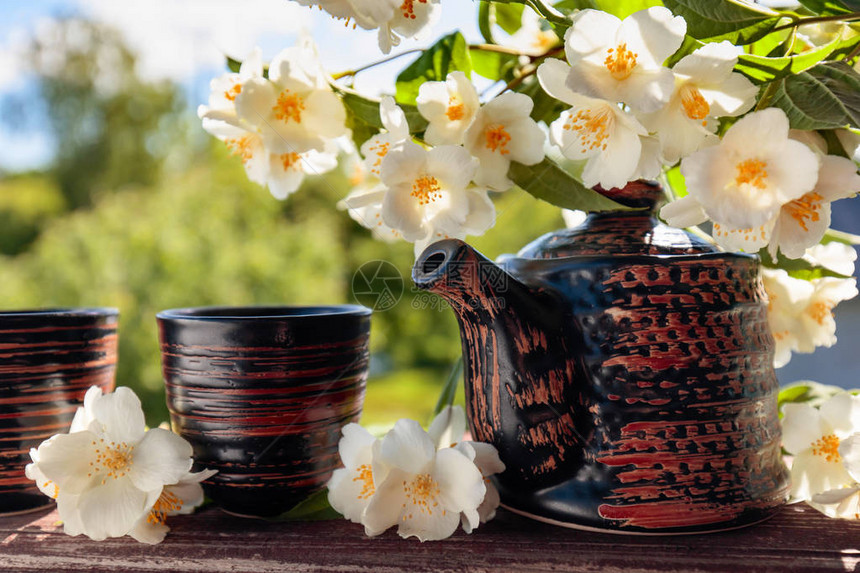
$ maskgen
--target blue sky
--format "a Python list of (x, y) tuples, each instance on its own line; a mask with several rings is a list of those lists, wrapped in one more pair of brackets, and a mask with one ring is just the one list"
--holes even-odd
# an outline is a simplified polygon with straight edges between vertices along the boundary
[[(308, 30), (317, 42), (324, 66), (333, 73), (381, 59), (374, 32), (348, 28), (316, 9), (305, 8), (286, 0), (69, 0), (0, 0), (4, 16), (0, 21), (0, 101), (31, 102), (36, 93), (32, 77), (21, 67), (20, 48), (35, 34), (49, 34), (46, 22), (53, 18), (71, 15), (83, 15), (111, 25), (122, 31), (131, 47), (139, 54), (141, 74), (150, 79), (168, 78), (183, 85), (191, 110), (207, 100), (209, 78), (224, 72), (223, 55), (240, 58), (258, 44), (268, 59), (293, 42), (300, 30)], [(5, 117), (0, 116), (0, 170), (17, 171), (45, 166), (52, 159), (53, 145), (42, 120), (30, 121), (25, 128), (13, 128)], [(467, 0), (444, 0), (441, 20), (433, 29), (432, 39), (460, 29), (470, 41), (479, 42), (475, 4)], [(412, 59), (407, 57), (363, 73), (356, 79), (356, 89), (369, 94), (392, 92), (395, 74)], [(394, 53), (416, 47), (420, 43), (405, 41)]]

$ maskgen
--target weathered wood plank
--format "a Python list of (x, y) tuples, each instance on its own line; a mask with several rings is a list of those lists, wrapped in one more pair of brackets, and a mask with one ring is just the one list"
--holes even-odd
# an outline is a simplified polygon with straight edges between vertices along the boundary
[(422, 544), (414, 540), (401, 540), (393, 531), (374, 539), (365, 538), (361, 527), (343, 520), (319, 522), (276, 523), (232, 517), (212, 507), (195, 515), (173, 517), (171, 533), (160, 546), (145, 546), (127, 538), (95, 542), (63, 535), (54, 511), (0, 519), (0, 571), (93, 571), (116, 570), (131, 572), (168, 571), (202, 573), (237, 572), (259, 573), (288, 571), (460, 571), (483, 572), (503, 568), (521, 571), (618, 572), (763, 572), (860, 571), (860, 524), (828, 519), (809, 508), (800, 505), (788, 507), (770, 521), (753, 527), (719, 534), (664, 537), (619, 536), (564, 529), (540, 524), (501, 510), (497, 519), (468, 536), (461, 532), (446, 541)]

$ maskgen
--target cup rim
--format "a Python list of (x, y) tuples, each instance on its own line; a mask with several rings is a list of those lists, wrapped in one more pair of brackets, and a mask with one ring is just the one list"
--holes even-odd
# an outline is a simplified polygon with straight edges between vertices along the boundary
[(112, 307), (50, 307), (52, 308), (29, 309), (0, 310), (0, 318), (37, 317), (77, 317), (100, 316), (111, 317), (118, 316), (119, 312), (118, 308)]
[(296, 320), (308, 320), (324, 317), (360, 317), (372, 315), (372, 310), (361, 305), (347, 304), (339, 305), (266, 305), (189, 307), (164, 310), (157, 313), (156, 318), (160, 320), (228, 321), (253, 320), (257, 321)]

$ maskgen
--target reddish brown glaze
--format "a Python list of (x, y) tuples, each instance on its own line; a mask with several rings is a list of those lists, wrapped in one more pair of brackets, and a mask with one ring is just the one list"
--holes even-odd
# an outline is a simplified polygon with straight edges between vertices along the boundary
[(358, 306), (336, 307), (217, 308), (168, 311), (158, 314), (164, 375), (173, 429), (192, 443), (197, 468), (217, 469), (219, 473), (203, 484), (207, 494), (228, 511), (248, 515), (274, 515), (283, 512), (323, 486), (339, 463), (337, 447), (343, 425), (360, 419), (367, 375), (370, 310)]
[(75, 412), (89, 387), (96, 385), (106, 392), (113, 389), (117, 352), (117, 311), (113, 309), (59, 309), (39, 311), (20, 311), (0, 313), (0, 513), (24, 511), (37, 508), (51, 503), (24, 474), (24, 467), (30, 461), (29, 450), (54, 434), (67, 432)]
[[(606, 529), (665, 533), (716, 530), (756, 522), (772, 514), (785, 500), (789, 483), (780, 456), (780, 431), (776, 408), (777, 380), (772, 366), (773, 342), (768, 330), (758, 260), (754, 256), (724, 253), (687, 233), (661, 225), (648, 211), (593, 213), (582, 227), (544, 236), (497, 266), (460, 241), (443, 241), (430, 246), (419, 259), (412, 275), (419, 287), (434, 291), (451, 302), (460, 322), (466, 366), (468, 415), (476, 438), (495, 444), (508, 469), (497, 478), (504, 504), (529, 514), (560, 522)], [(632, 204), (654, 200), (655, 186), (634, 184)]]

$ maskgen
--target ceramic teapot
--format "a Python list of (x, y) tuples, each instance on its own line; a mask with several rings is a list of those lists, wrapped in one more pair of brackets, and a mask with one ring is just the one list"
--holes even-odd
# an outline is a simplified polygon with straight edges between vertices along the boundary
[(416, 261), (412, 277), (418, 287), (438, 294), (452, 305), (460, 326), (465, 365), (467, 411), (473, 438), (493, 444), (508, 469), (496, 478), (503, 505), (516, 512), (559, 525), (620, 532), (666, 534), (716, 531), (751, 524), (769, 517), (787, 500), (788, 476), (781, 455), (773, 340), (769, 332), (759, 262), (756, 255), (723, 252), (696, 236), (660, 223), (653, 214), (663, 191), (655, 184), (635, 181), (623, 189), (597, 190), (634, 210), (594, 213), (579, 227), (545, 235), (523, 248), (516, 256), (503, 256), (496, 265), (462, 241), (451, 239), (431, 244)]

